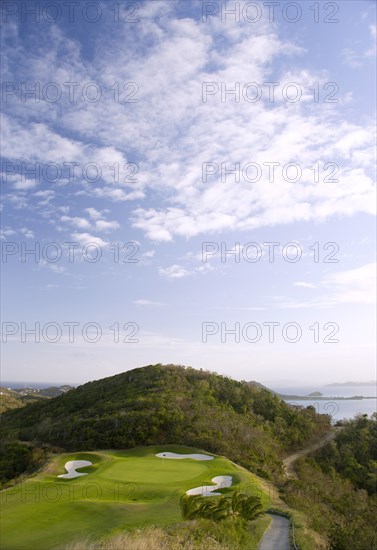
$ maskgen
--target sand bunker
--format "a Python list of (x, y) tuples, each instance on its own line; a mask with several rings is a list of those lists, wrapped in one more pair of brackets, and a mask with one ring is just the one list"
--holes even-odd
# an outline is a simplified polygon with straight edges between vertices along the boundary
[(203, 454), (180, 454), (169, 452), (162, 452), (164, 453), (159, 453), (155, 455), (160, 458), (179, 459), (185, 459), (204, 460), (213, 460), (214, 458), (215, 457)]
[(65, 469), (68, 471), (66, 472), (68, 473), (59, 475), (57, 477), (66, 479), (70, 479), (75, 478), (81, 476), (87, 475), (87, 473), (81, 473), (76, 471), (77, 468), (81, 468), (92, 465), (92, 462), (85, 460), (76, 460), (72, 461), (68, 461), (65, 465)]
[(218, 496), (222, 494), (214, 491), (232, 486), (232, 476), (223, 476), (215, 476), (211, 481), (216, 484), (214, 485), (197, 487), (186, 491), (186, 495), (199, 495), (204, 497), (209, 496)]

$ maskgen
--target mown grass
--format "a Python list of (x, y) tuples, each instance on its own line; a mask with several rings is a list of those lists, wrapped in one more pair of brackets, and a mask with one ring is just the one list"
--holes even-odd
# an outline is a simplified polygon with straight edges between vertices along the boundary
[[(43, 550), (58, 548), (78, 539), (125, 536), (124, 531), (143, 529), (147, 526), (165, 527), (181, 522), (179, 499), (186, 490), (201, 485), (210, 485), (212, 478), (218, 475), (230, 475), (234, 478), (232, 488), (224, 489), (223, 494), (235, 489), (260, 496), (265, 507), (269, 505), (268, 495), (261, 488), (257, 478), (225, 458), (217, 457), (211, 461), (175, 460), (158, 458), (154, 455), (165, 450), (181, 453), (206, 452), (186, 447), (166, 445), (164, 446), (142, 447), (125, 451), (102, 451), (64, 454), (54, 457), (41, 472), (19, 484), (2, 492), (1, 546), (2, 550), (29, 550), (34, 547)], [(68, 460), (90, 460), (94, 465), (79, 470), (89, 475), (68, 480), (56, 476), (65, 472), (64, 465)], [(195, 537), (200, 541), (201, 531), (191, 526), (186, 528), (188, 541), (192, 535), (190, 530), (194, 529)], [(227, 544), (226, 533), (231, 533), (231, 529), (223, 526), (216, 532), (223, 533), (224, 541), (220, 544)], [(164, 531), (166, 537), (174, 536)], [(173, 535), (179, 539), (184, 534)]]

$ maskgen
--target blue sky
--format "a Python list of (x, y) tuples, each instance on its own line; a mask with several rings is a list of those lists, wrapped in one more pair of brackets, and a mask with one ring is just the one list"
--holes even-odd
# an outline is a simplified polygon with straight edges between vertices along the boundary
[[(39, 2), (40, 13), (30, 14), (32, 2), (8, 2), (3, 10), (2, 181), (2, 379), (81, 383), (152, 363), (175, 363), (222, 372), (238, 379), (297, 384), (375, 378), (375, 115), (376, 21), (374, 1), (307, 2), (279, 3), (272, 14), (263, 2), (211, 2), (149, 1), (118, 4), (119, 14), (107, 3), (82, 1), (71, 15), (61, 3)], [(24, 331), (35, 328), (40, 340)], [(25, 256), (25, 248), (38, 251)]]

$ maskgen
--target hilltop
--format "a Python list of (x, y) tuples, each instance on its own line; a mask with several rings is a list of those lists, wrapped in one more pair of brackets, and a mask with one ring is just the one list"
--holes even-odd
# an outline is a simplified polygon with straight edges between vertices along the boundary
[(22, 441), (37, 446), (49, 445), (64, 450), (127, 449), (138, 445), (179, 444), (202, 448), (228, 457), (264, 477), (273, 479), (282, 477), (282, 459), (285, 455), (311, 441), (330, 428), (330, 418), (326, 415), (318, 415), (313, 407), (299, 408), (290, 406), (268, 390), (245, 382), (240, 382), (214, 373), (181, 366), (157, 364), (135, 369), (110, 377), (84, 384), (57, 397), (32, 403), (22, 408), (8, 411), (2, 415), (2, 435), (6, 442)]

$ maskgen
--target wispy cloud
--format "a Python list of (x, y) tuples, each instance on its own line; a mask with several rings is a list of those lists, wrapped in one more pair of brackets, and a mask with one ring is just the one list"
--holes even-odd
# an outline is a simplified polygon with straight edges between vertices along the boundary
[(147, 299), (137, 299), (139, 300), (135, 300), (132, 302), (136, 305), (145, 306), (159, 307), (164, 305), (164, 303), (163, 302), (155, 301)]
[(370, 46), (366, 49), (357, 51), (354, 49), (349, 48), (345, 48), (342, 53), (343, 63), (348, 66), (355, 69), (364, 66), (368, 62), (375, 60), (376, 56), (376, 26), (376, 24), (369, 25), (370, 42)]
[(167, 267), (160, 267), (159, 270), (160, 275), (167, 278), (174, 279), (178, 279), (186, 277), (190, 275), (190, 271), (189, 271), (183, 267), (177, 264)]
[(301, 300), (297, 298), (293, 300), (286, 297), (280, 297), (274, 301), (277, 308), (287, 309), (318, 308), (327, 308), (342, 304), (374, 304), (376, 300), (376, 263), (370, 263), (360, 267), (337, 272), (329, 275), (316, 284), (311, 282), (302, 281), (294, 283), (294, 286), (309, 289), (316, 289), (316, 295), (306, 300)]

